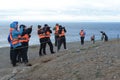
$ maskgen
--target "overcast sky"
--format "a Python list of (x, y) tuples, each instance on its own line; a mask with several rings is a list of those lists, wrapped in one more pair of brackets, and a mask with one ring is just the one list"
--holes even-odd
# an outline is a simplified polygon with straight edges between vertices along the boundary
[(37, 21), (35, 20), (44, 21), (120, 21), (120, 0), (0, 0), (0, 21), (7, 20), (7, 21), (14, 20), (22, 20)]

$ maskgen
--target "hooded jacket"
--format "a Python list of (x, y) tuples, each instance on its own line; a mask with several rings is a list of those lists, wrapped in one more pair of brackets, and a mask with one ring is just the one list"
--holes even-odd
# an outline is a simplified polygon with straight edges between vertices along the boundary
[[(22, 26), (18, 32), (17, 27), (17, 26), (16, 22), (14, 22), (10, 24), (10, 28), (13, 28), (12, 32), (10, 33), (13, 39), (19, 38), (17, 37), (22, 34), (23, 30), (23, 28)], [(15, 48), (22, 45), (20, 42), (11, 46), (13, 47), (14, 48)]]

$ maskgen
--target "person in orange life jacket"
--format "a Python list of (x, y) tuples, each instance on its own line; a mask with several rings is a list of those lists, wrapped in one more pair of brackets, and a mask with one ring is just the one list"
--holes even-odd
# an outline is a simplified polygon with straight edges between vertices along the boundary
[[(7, 39), (9, 44), (10, 44), (10, 60), (12, 64), (12, 55), (14, 52), (12, 45), (12, 42), (10, 38), (10, 35), (14, 29), (10, 24), (9, 34)], [(16, 21), (12, 22), (16, 24), (16, 27), (18, 25), (18, 21)]]
[(46, 50), (45, 49), (46, 45), (46, 41), (45, 32), (41, 26), (42, 25), (38, 25), (38, 29), (37, 33), (39, 37), (40, 47), (39, 52), (39, 56), (42, 56), (43, 54), (46, 55)]
[(53, 50), (53, 45), (50, 38), (52, 36), (50, 34), (53, 32), (51, 31), (49, 26), (46, 24), (43, 26), (47, 29), (45, 29), (46, 43), (48, 43), (48, 44), (50, 48), (51, 54), (55, 53)]
[(60, 24), (59, 28), (59, 32), (58, 30), (59, 35), (58, 42), (58, 46), (57, 50), (59, 51), (61, 47), (61, 46), (63, 42), (64, 48), (65, 50), (66, 48), (66, 39), (65, 35), (66, 31), (65, 27), (62, 27)]
[(17, 61), (16, 62), (17, 55), (20, 50), (19, 46), (20, 47), (22, 45), (19, 41), (19, 40), (18, 36), (22, 34), (23, 30), (23, 27), (20, 28), (20, 31), (17, 30), (18, 26), (15, 22), (14, 22), (10, 24), (10, 27), (13, 28), (12, 32), (10, 34), (10, 38), (13, 50), (12, 55), (11, 53), (12, 64), (15, 68)]
[[(28, 29), (25, 25), (22, 25), (24, 24), (20, 25), (20, 29), (21, 27), (22, 26), (23, 26), (23, 32), (21, 36), (20, 37), (20, 41), (22, 44), (22, 53), (20, 53), (19, 57), (18, 55), (18, 59), (20, 62), (24, 62), (27, 66), (31, 65), (30, 66), (32, 65), (28, 63), (28, 59), (27, 52), (28, 52), (29, 40), (31, 36), (32, 35), (30, 35), (32, 31), (32, 27), (31, 25)], [(22, 59), (22, 60), (21, 61), (21, 59)]]
[(57, 22), (55, 26), (53, 29), (55, 32), (54, 31), (55, 39), (55, 46), (57, 46), (58, 42), (59, 33), (58, 35), (59, 28), (59, 24)]
[(86, 33), (85, 34), (84, 30), (81, 30), (79, 34), (80, 36), (81, 41), (81, 45), (84, 45), (84, 40)]

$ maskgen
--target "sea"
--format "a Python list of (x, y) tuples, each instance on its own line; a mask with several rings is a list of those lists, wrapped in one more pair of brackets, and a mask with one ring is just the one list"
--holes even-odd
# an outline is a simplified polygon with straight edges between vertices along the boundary
[[(39, 45), (40, 43), (39, 44), (39, 39), (37, 33), (37, 26), (39, 25), (44, 26), (44, 24), (48, 24), (51, 28), (50, 28), (53, 32), (51, 35), (51, 40), (54, 44), (55, 39), (54, 41), (54, 34), (53, 28), (55, 25), (57, 23), (61, 25), (66, 28), (67, 32), (66, 33), (66, 42), (75, 42), (80, 41), (80, 37), (79, 33), (82, 28), (86, 33), (85, 40), (86, 41), (90, 41), (91, 36), (94, 35), (95, 35), (95, 40), (101, 40), (101, 35), (100, 31), (104, 31), (107, 35), (109, 39), (119, 39), (120, 31), (120, 22), (48, 22), (32, 21), (19, 21), (19, 25), (23, 24), (27, 26), (28, 27), (32, 25), (33, 26), (33, 30), (32, 31), (30, 40), (29, 44), (32, 45)], [(10, 46), (7, 40), (7, 39), (9, 32), (9, 26), (11, 22), (12, 21), (0, 21), (0, 48), (3, 47), (8, 47)]]

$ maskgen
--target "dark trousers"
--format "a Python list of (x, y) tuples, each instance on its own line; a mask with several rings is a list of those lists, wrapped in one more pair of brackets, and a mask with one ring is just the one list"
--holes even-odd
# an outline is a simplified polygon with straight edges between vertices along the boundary
[(22, 53), (20, 53), (22, 57), (22, 59), (24, 63), (28, 63), (28, 54), (27, 56), (28, 48), (28, 42), (22, 42), (22, 46), (21, 50), (22, 48)]
[(20, 47), (15, 47), (17, 48), (12, 48), (11, 59), (12, 65), (15, 66), (16, 66), (17, 61), (17, 57), (20, 50)]
[(13, 47), (10, 47), (10, 60), (12, 64), (12, 54), (14, 54), (14, 52)]
[(84, 43), (84, 37), (81, 37), (81, 45), (85, 44)]
[(62, 43), (64, 45), (64, 49), (66, 49), (66, 40), (65, 36), (61, 36), (63, 37), (59, 37), (58, 40), (58, 51), (60, 50)]
[(25, 59), (26, 61), (25, 56), (26, 53), (25, 48), (23, 44), (22, 45), (22, 46), (18, 48), (20, 48), (17, 56), (17, 62), (22, 62), (20, 63), (24, 62), (25, 64)]
[(105, 35), (105, 40), (103, 41), (108, 41), (108, 37), (109, 36)]
[(58, 42), (58, 40), (59, 36), (57, 35), (55, 35), (55, 46), (57, 46)]
[(40, 43), (39, 56), (43, 55), (44, 53), (46, 56), (46, 49), (45, 51), (46, 47), (46, 39), (45, 38), (41, 38), (40, 40), (39, 38)]
[(55, 52), (53, 50), (53, 45), (49, 37), (47, 38), (46, 39), (46, 44), (47, 42), (50, 48), (51, 53)]

